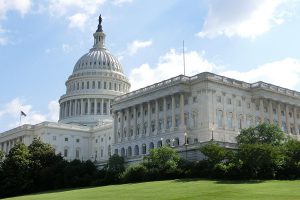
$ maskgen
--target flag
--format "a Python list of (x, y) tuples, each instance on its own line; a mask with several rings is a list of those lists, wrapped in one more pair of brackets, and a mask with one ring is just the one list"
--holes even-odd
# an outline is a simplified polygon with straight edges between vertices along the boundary
[(26, 116), (24, 117), (28, 116), (22, 111), (20, 112), (21, 116)]

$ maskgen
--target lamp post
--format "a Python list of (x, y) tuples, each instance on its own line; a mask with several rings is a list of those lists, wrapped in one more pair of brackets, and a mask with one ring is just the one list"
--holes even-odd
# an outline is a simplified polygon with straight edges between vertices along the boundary
[(171, 147), (174, 148), (175, 147), (174, 143), (175, 141), (174, 137), (172, 140), (172, 144)]
[(185, 139), (185, 145), (184, 143), (185, 147), (185, 160), (187, 160), (187, 144), (188, 146), (187, 139), (187, 132), (184, 133)]
[(163, 146), (163, 138), (160, 138), (161, 144), (160, 148), (161, 147)]

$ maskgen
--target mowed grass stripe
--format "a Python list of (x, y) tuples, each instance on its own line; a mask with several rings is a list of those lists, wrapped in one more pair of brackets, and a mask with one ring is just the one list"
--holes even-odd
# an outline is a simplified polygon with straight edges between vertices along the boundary
[(236, 182), (201, 180), (192, 180), (182, 180), (162, 181), (131, 184), (117, 185), (91, 188), (70, 190), (23, 196), (8, 199), (17, 200), (79, 200), (95, 199), (108, 200), (114, 200), (118, 199), (125, 200), (145, 199), (158, 200), (185, 200), (183, 199), (191, 200), (195, 199), (208, 200), (228, 199), (233, 200), (251, 200), (255, 199), (262, 200), (283, 200), (300, 200), (300, 181), (277, 181), (245, 182), (240, 181)]

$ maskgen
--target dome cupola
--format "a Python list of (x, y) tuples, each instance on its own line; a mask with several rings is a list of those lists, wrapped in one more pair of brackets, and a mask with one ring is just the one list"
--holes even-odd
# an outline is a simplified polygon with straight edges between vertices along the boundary
[(117, 58), (108, 51), (105, 46), (105, 38), (106, 36), (102, 28), (102, 18), (100, 14), (98, 27), (95, 33), (93, 34), (94, 38), (94, 43), (92, 48), (77, 61), (71, 74), (66, 82), (66, 93), (59, 99), (60, 107), (60, 115), (59, 122), (66, 123), (73, 123), (85, 125), (94, 125), (104, 120), (112, 120), (110, 109), (110, 105), (115, 97), (129, 92), (130, 86), (128, 78), (124, 75), (122, 67)]

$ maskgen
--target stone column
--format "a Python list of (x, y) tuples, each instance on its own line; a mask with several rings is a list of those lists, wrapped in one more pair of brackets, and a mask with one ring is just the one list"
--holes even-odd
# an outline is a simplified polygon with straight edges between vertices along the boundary
[(147, 110), (148, 110), (147, 113), (148, 111), (147, 120), (148, 125), (147, 128), (147, 135), (148, 137), (151, 133), (151, 103), (149, 100)]
[[(120, 110), (120, 132), (121, 138), (124, 138), (124, 130), (123, 132), (124, 128), (124, 119), (123, 112), (124, 111)], [(102, 100), (103, 102), (103, 99)]]
[(245, 97), (242, 97), (242, 106), (243, 120), (242, 128), (245, 128), (247, 125), (247, 115), (246, 112), (247, 114), (246, 109), (246, 104)]
[(183, 130), (185, 126), (184, 119), (184, 94), (182, 93), (180, 93), (180, 126)]
[(81, 109), (80, 113), (81, 111), (80, 115), (83, 115), (84, 113), (84, 102), (82, 98), (81, 101)]
[(130, 114), (129, 110), (130, 111), (128, 107), (126, 110), (127, 121), (126, 128), (127, 136), (128, 138), (131, 137), (130, 133), (131, 135), (130, 130), (130, 116), (131, 118)]
[(260, 111), (261, 123), (264, 123), (264, 107), (263, 100), (264, 99), (260, 98)]
[(226, 94), (223, 93), (223, 126), (225, 130), (227, 129), (226, 114)]
[(74, 116), (77, 116), (77, 100), (76, 98), (74, 105), (75, 106), (74, 109)]
[(167, 104), (166, 97), (163, 97), (163, 131), (165, 132), (167, 125)]
[(89, 97), (88, 99), (88, 115), (92, 114), (91, 113), (90, 110), (91, 112), (91, 102)]
[(293, 109), (294, 124), (295, 132), (296, 135), (299, 135), (299, 131), (297, 121), (297, 112), (296, 114), (297, 110), (296, 106), (294, 106)]
[(112, 100), (108, 99), (107, 108), (107, 112), (110, 117), (111, 111), (111, 101)]
[(114, 130), (113, 134), (114, 132), (114, 139), (113, 143), (116, 143), (118, 140), (118, 113), (119, 112), (115, 111), (113, 113), (113, 121), (114, 127), (113, 125)]
[(286, 125), (287, 133), (290, 134), (291, 133), (290, 128), (289, 113), (289, 107), (290, 106), (286, 105), (286, 116), (285, 114), (286, 118)]
[(278, 104), (277, 111), (278, 121), (278, 125), (281, 129), (282, 128), (282, 124), (281, 113), (281, 107), (279, 102)]
[(97, 98), (95, 98), (94, 101), (94, 115), (97, 115)]
[(68, 112), (69, 116), (70, 117), (71, 117), (71, 113), (72, 107), (71, 108), (72, 102), (71, 100), (67, 101), (69, 102), (69, 114)]
[(139, 134), (140, 138), (144, 133), (144, 111), (143, 102), (140, 106), (141, 118), (140, 132), (140, 136)]
[(136, 136), (137, 124), (137, 113), (136, 106), (133, 106), (133, 132), (134, 136)]
[(233, 127), (232, 126), (233, 130), (238, 130), (237, 122), (237, 118), (236, 105), (236, 100), (235, 96), (233, 96), (232, 100), (233, 114), (232, 112)]
[[(101, 101), (100, 110), (100, 114), (103, 115), (104, 114), (103, 110), (104, 106), (103, 107), (104, 103), (104, 99), (102, 97)], [(122, 112), (122, 111), (121, 110), (121, 112)]]
[(155, 102), (155, 133), (157, 134), (158, 133), (159, 119), (159, 107), (158, 102), (159, 104), (158, 99), (156, 99)]
[(273, 101), (269, 100), (269, 107), (268, 108), (269, 110), (270, 124), (273, 124), (273, 107), (272, 102)]
[(172, 123), (171, 130), (174, 130), (175, 126), (175, 97), (174, 93), (171, 97), (172, 107)]

